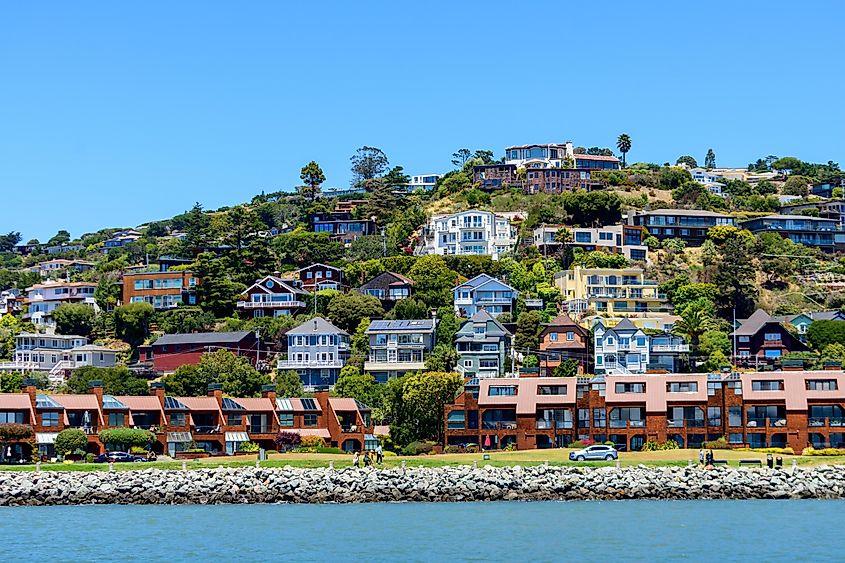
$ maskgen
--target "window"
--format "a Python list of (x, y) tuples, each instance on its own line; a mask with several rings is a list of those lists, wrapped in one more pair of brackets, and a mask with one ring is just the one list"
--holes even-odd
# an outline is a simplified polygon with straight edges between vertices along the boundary
[(5, 412), (0, 412), (0, 424), (10, 423), (14, 423), (21, 424), (24, 422), (24, 412), (13, 412), (7, 411)]
[(764, 338), (765, 341), (780, 341), (781, 339), (781, 334), (779, 333), (765, 333)]
[(549, 340), (552, 342), (557, 342), (558, 340), (558, 334), (556, 333), (550, 333), (549, 336)]
[(488, 396), (517, 396), (517, 386), (490, 386), (488, 390)]
[(125, 414), (121, 412), (113, 412), (108, 414), (108, 423), (109, 427), (124, 427)]
[(666, 384), (667, 392), (675, 393), (688, 392), (698, 392), (698, 382), (670, 382)]
[(185, 426), (185, 413), (170, 413), (170, 420), (169, 424), (172, 426)]
[(721, 407), (707, 407), (707, 418), (709, 426), (721, 426)]
[(615, 393), (645, 393), (645, 383), (615, 383)]
[(729, 407), (729, 426), (734, 427), (742, 427), (742, 407), (738, 406), (734, 407)]
[(292, 427), (294, 423), (294, 416), (292, 412), (286, 412), (282, 413), (279, 413), (279, 423), (281, 427)]
[(479, 368), (495, 369), (499, 368), (498, 367), (498, 360), (492, 359), (481, 359), (479, 362)]
[(227, 425), (232, 426), (237, 426), (242, 424), (242, 415), (238, 413), (227, 413)]
[(303, 414), (303, 426), (317, 426), (317, 422), (318, 416), (317, 414)]
[(578, 428), (590, 428), (590, 410), (585, 408), (580, 408), (582, 409), (578, 409)]
[(472, 360), (464, 360), (463, 365), (466, 368), (471, 368), (473, 364)]
[(783, 380), (752, 380), (752, 391), (779, 391), (784, 389), (784, 385)]
[(447, 425), (448, 429), (465, 429), (465, 411), (461, 410), (457, 410), (449, 412), (447, 419)]
[(606, 411), (601, 408), (593, 408), (593, 422), (594, 426), (598, 428), (602, 428), (606, 427)]
[(729, 443), (732, 444), (742, 444), (744, 443), (743, 434), (741, 433), (730, 433), (729, 436)]
[(567, 385), (542, 385), (537, 387), (538, 395), (565, 395), (567, 392)]
[(566, 333), (566, 340), (569, 341), (573, 341), (574, 339), (574, 332), (570, 331)]
[(837, 380), (806, 380), (805, 382), (807, 390), (822, 391), (833, 391), (838, 390)]
[(738, 341), (741, 343), (749, 343), (750, 341), (750, 337), (748, 336), (739, 336)]
[(46, 412), (41, 414), (42, 422), (42, 426), (49, 427), (53, 427), (58, 426), (58, 419), (59, 413), (55, 412)]

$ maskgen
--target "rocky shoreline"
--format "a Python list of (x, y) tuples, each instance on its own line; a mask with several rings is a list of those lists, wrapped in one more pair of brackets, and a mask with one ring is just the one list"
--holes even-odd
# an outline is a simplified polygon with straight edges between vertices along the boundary
[(27, 506), (93, 504), (210, 504), (279, 503), (443, 502), (519, 500), (707, 499), (789, 499), (794, 498), (845, 499), (845, 466), (823, 466), (805, 469), (701, 469), (697, 467), (672, 467), (590, 468), (541, 466), (537, 467), (462, 467), (373, 469), (225, 468), (183, 471), (150, 469), (115, 472), (0, 472), (0, 506)]

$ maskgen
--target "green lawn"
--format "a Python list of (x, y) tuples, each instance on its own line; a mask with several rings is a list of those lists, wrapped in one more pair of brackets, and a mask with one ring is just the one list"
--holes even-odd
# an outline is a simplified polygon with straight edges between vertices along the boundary
[[(489, 465), (498, 467), (520, 465), (524, 466), (539, 465), (547, 462), (551, 465), (591, 467), (614, 466), (616, 462), (572, 462), (568, 460), (569, 449), (550, 449), (507, 452), (491, 452), (488, 460), (483, 459), (484, 454), (448, 454), (410, 457), (386, 456), (383, 467), (399, 467), (404, 460), (407, 467), (434, 467), (468, 465), (477, 462), (479, 466)], [(332, 461), (337, 469), (352, 466), (351, 456), (343, 454), (288, 453), (284, 454), (272, 454), (269, 460), (261, 462), (261, 467), (284, 467), (315, 468), (328, 467)], [(697, 464), (698, 450), (683, 450), (679, 449), (656, 452), (624, 452), (620, 454), (621, 466), (686, 466), (690, 460)], [(217, 457), (185, 462), (188, 469), (223, 467), (243, 467), (255, 465), (255, 457)], [(784, 467), (790, 467), (794, 458), (801, 466), (845, 464), (845, 456), (819, 457), (783, 455)], [(730, 466), (737, 467), (740, 459), (759, 459), (765, 462), (766, 454), (744, 451), (718, 450), (714, 452), (716, 459), (727, 459)], [(149, 469), (181, 469), (182, 461), (138, 463), (119, 463), (114, 466), (117, 471)], [(61, 471), (108, 471), (108, 464), (60, 464), (42, 464), (42, 470)], [(19, 466), (10, 465), (0, 466), (0, 471), (35, 471), (35, 464)]]

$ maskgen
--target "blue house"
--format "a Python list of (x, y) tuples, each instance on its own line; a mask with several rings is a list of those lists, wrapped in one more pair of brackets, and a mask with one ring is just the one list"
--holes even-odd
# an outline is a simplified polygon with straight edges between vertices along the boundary
[(480, 274), (453, 289), (453, 299), (456, 315), (470, 318), (480, 310), (484, 309), (495, 317), (503, 313), (511, 313), (519, 292), (509, 285), (486, 274)]
[(321, 317), (316, 317), (286, 332), (288, 350), (286, 359), (278, 360), (277, 370), (295, 370), (300, 377), (307, 391), (328, 389), (336, 383), (341, 369), (349, 358), (350, 350), (350, 338), (349, 334)]

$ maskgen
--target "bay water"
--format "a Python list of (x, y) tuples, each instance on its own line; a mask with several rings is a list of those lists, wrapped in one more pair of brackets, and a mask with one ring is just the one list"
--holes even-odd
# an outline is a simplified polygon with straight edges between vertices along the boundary
[(842, 561), (845, 551), (840, 542), (845, 503), (841, 501), (654, 501), (349, 504), (341, 505), (91, 506), (21, 507), (0, 509), (0, 560), (111, 561), (468, 561), (671, 560)]

